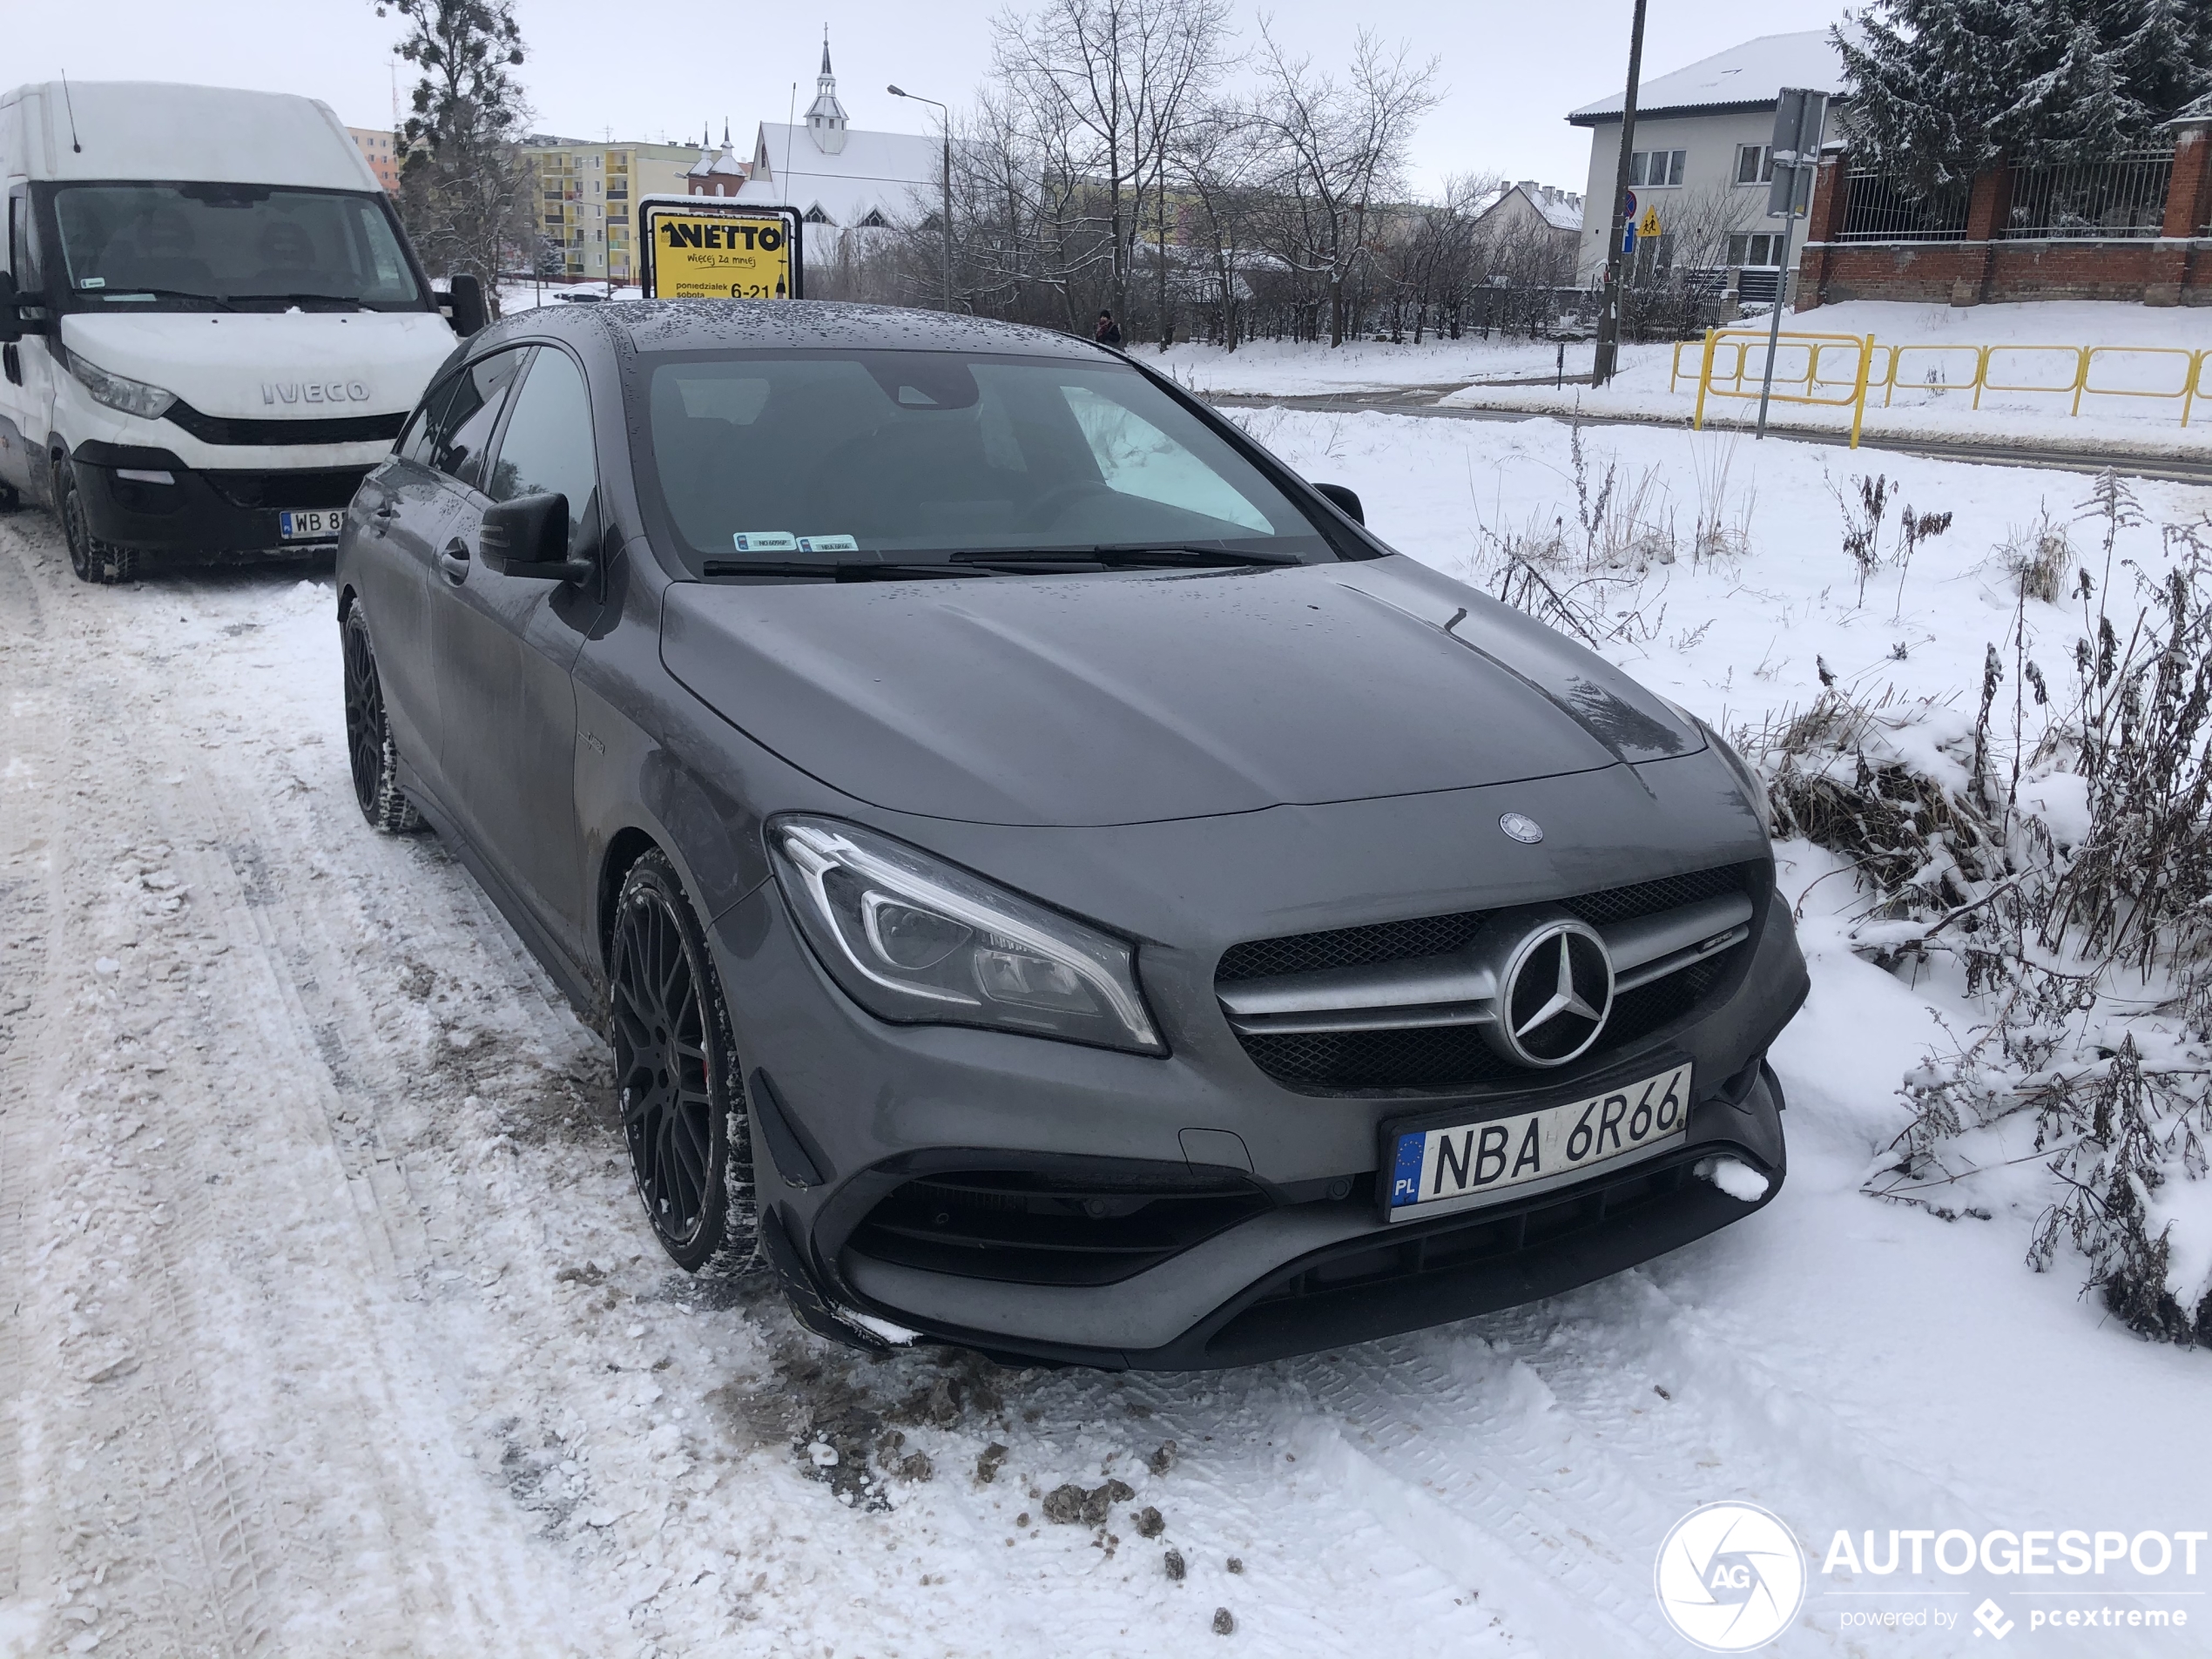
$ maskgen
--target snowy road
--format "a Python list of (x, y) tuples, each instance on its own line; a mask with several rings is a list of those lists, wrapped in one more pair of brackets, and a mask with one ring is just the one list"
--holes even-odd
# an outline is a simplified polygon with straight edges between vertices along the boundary
[[(327, 570), (179, 574), (110, 591), (77, 583), (45, 516), (0, 520), (0, 1654), (787, 1654), (862, 1656), (1191, 1653), (1629, 1656), (1679, 1653), (1649, 1590), (1658, 1540), (1696, 1502), (1743, 1496), (1777, 1510), (1818, 1555), (1836, 1527), (2196, 1527), (2211, 1446), (2203, 1359), (2127, 1339), (2058, 1282), (2021, 1270), (2020, 1230), (1883, 1208), (1857, 1193), (1875, 1123), (1927, 1029), (1925, 1005), (1808, 927), (1816, 995), (1777, 1058), (1792, 1101), (1791, 1189), (1745, 1224), (1581, 1293), (1447, 1330), (1238, 1372), (1165, 1378), (1010, 1371), (941, 1351), (867, 1361), (806, 1338), (760, 1287), (711, 1291), (667, 1268), (635, 1211), (596, 1043), (436, 840), (376, 838), (361, 824), (346, 774)], [(1973, 1631), (1839, 1632), (1871, 1581), (1817, 1577), (1785, 1653), (1975, 1653)], [(1046, 1494), (1119, 1480), (1103, 1525), (1047, 1521)], [(1884, 1581), (1896, 1605), (1967, 1609), (1987, 1585)], [(2046, 1631), (2037, 1651), (2118, 1651)]]

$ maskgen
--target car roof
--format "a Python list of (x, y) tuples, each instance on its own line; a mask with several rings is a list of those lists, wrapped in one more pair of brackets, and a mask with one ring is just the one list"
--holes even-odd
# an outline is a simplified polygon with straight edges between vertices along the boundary
[(934, 311), (833, 301), (696, 300), (621, 300), (585, 307), (544, 307), (509, 315), (499, 334), (546, 331), (566, 335), (574, 328), (599, 329), (640, 352), (777, 348), (957, 351), (1095, 360), (1107, 354), (1088, 340), (1040, 328)]

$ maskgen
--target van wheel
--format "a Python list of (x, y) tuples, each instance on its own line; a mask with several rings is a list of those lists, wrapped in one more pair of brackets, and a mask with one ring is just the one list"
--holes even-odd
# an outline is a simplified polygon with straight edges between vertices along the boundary
[(80, 580), (97, 584), (115, 584), (132, 581), (136, 574), (136, 550), (116, 547), (92, 536), (71, 466), (66, 459), (57, 459), (54, 467), (56, 505), (64, 534), (72, 570)]
[(617, 900), (610, 963), (613, 1057), (619, 1110), (639, 1195), (661, 1246), (681, 1268), (714, 1277), (732, 1277), (750, 1265), (757, 1254), (758, 1231), (749, 1123), (727, 1011), (702, 934), (671, 863), (658, 851), (646, 853), (630, 869)]
[(398, 752), (390, 731), (363, 607), (357, 602), (349, 606), (341, 626), (344, 671), (344, 703), (349, 762), (357, 800), (365, 819), (375, 829), (390, 833), (409, 833), (420, 828), (423, 821), (398, 782)]

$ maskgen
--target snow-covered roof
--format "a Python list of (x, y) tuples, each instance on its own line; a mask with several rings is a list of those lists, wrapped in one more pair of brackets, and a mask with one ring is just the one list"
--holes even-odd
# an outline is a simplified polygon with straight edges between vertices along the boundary
[(1583, 199), (1579, 194), (1526, 179), (1498, 189), (1478, 204), (1474, 215), (1478, 220), (1487, 217), (1516, 194), (1522, 198), (1529, 209), (1542, 218), (1546, 224), (1557, 230), (1581, 232), (1584, 220)]
[(852, 226), (878, 211), (887, 219), (910, 217), (918, 192), (925, 201), (934, 201), (941, 187), (942, 141), (929, 136), (845, 129), (841, 151), (825, 152), (807, 126), (764, 122), (759, 125), (750, 180), (738, 190), (738, 201), (791, 206), (804, 214), (818, 206), (831, 223)]
[(2167, 124), (2169, 127), (2212, 121), (2212, 92), (2208, 92), (2184, 107)]
[[(1638, 117), (1678, 111), (1768, 106), (1777, 102), (1782, 87), (1804, 87), (1838, 94), (1844, 90), (1843, 61), (1826, 29), (1760, 37), (1672, 72), (1642, 81), (1638, 95)], [(1566, 118), (1573, 125), (1595, 125), (1621, 118), (1625, 95), (1619, 91), (1572, 111)]]

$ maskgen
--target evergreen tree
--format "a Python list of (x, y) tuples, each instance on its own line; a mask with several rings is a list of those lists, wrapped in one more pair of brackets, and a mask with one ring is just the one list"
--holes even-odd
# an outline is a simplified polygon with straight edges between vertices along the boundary
[(403, 158), (398, 206), (424, 262), (436, 273), (473, 273), (482, 282), (492, 315), (497, 313), (497, 275), (505, 256), (529, 246), (534, 232), (527, 167), (518, 148), (529, 115), (523, 91), (509, 71), (524, 62), (523, 46), (509, 0), (376, 0), (377, 16), (396, 12), (408, 25), (398, 53), (422, 71), (412, 96), (412, 111), (396, 136)]
[(2002, 158), (2033, 163), (2081, 161), (2161, 141), (2162, 123), (2212, 86), (2212, 7), (2203, 0), (1877, 0), (1853, 29), (1833, 31), (1851, 90), (1843, 120), (1860, 154), (1925, 192), (1962, 183)]

